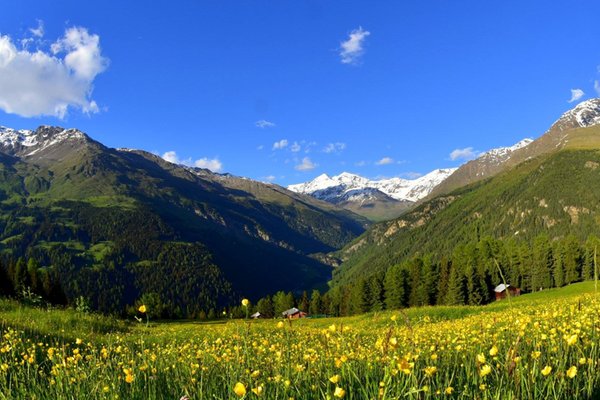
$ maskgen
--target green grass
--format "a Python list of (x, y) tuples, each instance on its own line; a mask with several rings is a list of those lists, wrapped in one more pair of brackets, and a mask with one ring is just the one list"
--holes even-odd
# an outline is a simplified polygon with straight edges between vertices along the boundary
[[(12, 300), (0, 300), (0, 399), (177, 399), (185, 395), (192, 399), (258, 399), (251, 389), (260, 389), (264, 399), (296, 399), (335, 398), (335, 392), (347, 399), (501, 399), (596, 399), (600, 391), (600, 376), (598, 372), (598, 306), (593, 282), (584, 282), (558, 289), (525, 295), (479, 307), (429, 307), (381, 312), (341, 318), (303, 319), (278, 325), (274, 320), (225, 320), (201, 323), (194, 321), (147, 322), (143, 316), (139, 322), (57, 309), (48, 310), (26, 307)], [(246, 394), (235, 395), (233, 387), (243, 387)], [(552, 373), (545, 377), (541, 371), (547, 366), (552, 368)], [(565, 374), (576, 366), (578, 372), (571, 378)]]

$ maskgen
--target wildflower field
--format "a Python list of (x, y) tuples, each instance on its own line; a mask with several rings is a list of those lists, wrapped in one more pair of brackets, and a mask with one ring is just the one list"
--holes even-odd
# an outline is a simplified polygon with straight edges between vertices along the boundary
[(252, 321), (232, 320), (215, 323), (133, 323), (67, 310), (46, 310), (26, 308), (10, 300), (0, 301), (0, 399), (269, 399), (399, 399), (600, 399), (600, 362), (599, 353), (600, 303), (594, 292), (594, 283), (585, 282), (559, 289), (524, 296), (482, 307), (431, 307), (350, 317), (293, 321), (271, 320)]

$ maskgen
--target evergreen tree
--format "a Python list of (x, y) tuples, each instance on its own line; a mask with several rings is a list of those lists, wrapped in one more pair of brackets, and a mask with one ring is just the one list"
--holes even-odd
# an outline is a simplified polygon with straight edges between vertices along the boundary
[(446, 257), (442, 257), (439, 266), (439, 278), (437, 284), (437, 292), (435, 300), (435, 304), (443, 304), (448, 290), (449, 279), (451, 263)]
[(329, 314), (333, 316), (341, 316), (343, 294), (343, 290), (340, 286), (336, 286), (331, 289), (326, 295), (328, 299), (329, 305), (327, 309)]
[(448, 288), (446, 296), (444, 303), (448, 305), (461, 305), (465, 304), (465, 282), (464, 275), (457, 264), (452, 264), (450, 271), (449, 277)]
[(533, 246), (533, 258), (532, 256), (533, 265), (531, 279), (531, 286), (533, 291), (534, 291), (552, 287), (552, 277), (551, 273), (553, 266), (553, 261), (552, 250), (549, 238), (546, 234), (541, 234), (535, 238)]
[(428, 305), (429, 301), (428, 285), (424, 263), (422, 258), (416, 257), (408, 262), (410, 274), (410, 287), (411, 289), (409, 299), (409, 307)]
[(308, 295), (306, 291), (303, 291), (298, 307), (301, 311), (306, 312), (308, 312), (310, 303)]
[(275, 312), (275, 317), (281, 317), (283, 312), (293, 307), (294, 303), (293, 296), (291, 293), (286, 294), (285, 292), (279, 290), (273, 297), (273, 304)]
[(18, 293), (26, 287), (31, 285), (29, 283), (27, 271), (27, 267), (24, 259), (22, 257), (17, 260), (15, 267), (13, 286), (16, 292)]
[(407, 290), (407, 272), (405, 268), (399, 265), (394, 265), (386, 273), (384, 283), (385, 301), (386, 309), (391, 310), (402, 308), (407, 306), (406, 300), (407, 296), (406, 294)]
[(585, 253), (582, 270), (582, 280), (589, 280), (594, 279), (594, 256), (597, 252), (597, 250), (600, 246), (600, 239), (596, 235), (592, 234), (588, 236), (585, 245)]
[(368, 282), (363, 278), (361, 278), (353, 285), (350, 291), (350, 301), (349, 310), (351, 314), (361, 314), (369, 311), (370, 306), (369, 302), (370, 298), (369, 287)]
[(374, 274), (368, 281), (368, 291), (369, 297), (368, 301), (370, 310), (373, 311), (380, 311), (384, 309), (384, 299), (383, 274)]
[(275, 310), (270, 296), (267, 296), (258, 300), (256, 307), (257, 311), (263, 316), (269, 318), (271, 318), (275, 316)]
[(563, 246), (563, 255), (564, 275), (565, 283), (569, 284), (580, 280), (581, 276), (581, 268), (582, 260), (578, 240), (574, 235), (570, 234), (565, 238)]
[(310, 301), (309, 310), (309, 314), (313, 315), (317, 315), (322, 313), (322, 297), (320, 291), (316, 289), (312, 291)]
[(554, 287), (561, 287), (565, 285), (565, 273), (563, 265), (563, 258), (562, 251), (559, 251), (554, 261), (553, 275), (554, 283)]
[(38, 276), (39, 263), (33, 258), (29, 258), (27, 264), (27, 271), (28, 281), (32, 290), (33, 291), (38, 294), (42, 293), (41, 287)]

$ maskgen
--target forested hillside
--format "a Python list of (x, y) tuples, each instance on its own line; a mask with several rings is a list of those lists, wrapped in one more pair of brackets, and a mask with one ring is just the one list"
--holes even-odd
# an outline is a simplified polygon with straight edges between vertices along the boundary
[[(275, 186), (172, 164), (152, 154), (140, 151), (109, 149), (78, 131), (52, 127), (41, 127), (36, 131), (25, 134), (5, 129), (3, 134), (10, 139), (2, 141), (0, 157), (0, 250), (4, 272), (11, 279), (5, 290), (18, 294), (27, 287), (49, 299), (72, 303), (79, 298), (85, 299), (92, 308), (108, 312), (121, 312), (143, 296), (159, 297), (165, 316), (193, 316), (239, 300), (239, 296), (259, 296), (272, 291), (273, 287), (294, 291), (323, 286), (330, 276), (331, 267), (319, 261), (319, 255), (339, 248), (364, 230), (367, 220), (328, 204)], [(21, 144), (23, 134), (27, 137), (27, 147)]]
[[(473, 304), (489, 300), (491, 288), (501, 282), (498, 273), (502, 269), (510, 283), (528, 290), (558, 286), (590, 276), (590, 255), (597, 243), (596, 237), (600, 230), (600, 129), (596, 126), (570, 131), (567, 136), (567, 144), (555, 151), (528, 160), (495, 176), (430, 200), (409, 213), (395, 220), (378, 224), (336, 254), (344, 261), (334, 273), (332, 287), (355, 287), (375, 281), (384, 282), (390, 271), (399, 271), (405, 292), (403, 304), (464, 303)], [(377, 292), (378, 283), (371, 283), (375, 288), (370, 292)], [(423, 287), (429, 281), (433, 286)], [(422, 267), (409, 267), (415, 263)]]

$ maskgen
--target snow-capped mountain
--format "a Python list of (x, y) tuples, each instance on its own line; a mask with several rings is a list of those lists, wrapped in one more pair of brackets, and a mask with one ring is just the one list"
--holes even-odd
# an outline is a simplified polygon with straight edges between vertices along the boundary
[(455, 168), (434, 170), (428, 174), (413, 180), (398, 178), (379, 180), (370, 180), (361, 176), (345, 172), (339, 175), (330, 177), (326, 174), (321, 175), (309, 182), (287, 186), (289, 190), (296, 192), (310, 195), (319, 199), (334, 203), (349, 202), (362, 202), (370, 200), (383, 200), (388, 197), (392, 200), (408, 202), (415, 202), (427, 196), (433, 188), (453, 173)]
[(83, 133), (76, 129), (66, 129), (57, 127), (45, 126), (41, 126), (34, 131), (30, 130), (17, 130), (9, 128), (0, 125), (0, 151), (20, 157), (30, 158), (31, 157), (39, 157), (45, 154), (56, 152), (60, 146), (55, 146), (59, 144), (68, 144), (68, 147), (87, 141), (89, 138)]
[(563, 130), (583, 127), (587, 127), (600, 124), (600, 98), (595, 98), (584, 101), (580, 103), (572, 109), (564, 113), (553, 125), (551, 129), (558, 130)]
[(525, 139), (513, 146), (488, 151), (479, 157), (464, 164), (450, 177), (434, 189), (432, 196), (448, 193), (455, 189), (492, 176), (529, 159), (535, 158), (541, 155), (550, 153), (568, 145), (570, 136), (574, 129), (585, 128), (600, 124), (600, 98), (595, 98), (584, 101), (562, 114), (544, 134), (534, 140)]
[(514, 146), (496, 148), (483, 153), (477, 158), (483, 161), (500, 163), (509, 158), (511, 154), (515, 151), (525, 147), (532, 143), (534, 139), (526, 138), (513, 145)]

